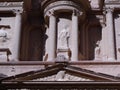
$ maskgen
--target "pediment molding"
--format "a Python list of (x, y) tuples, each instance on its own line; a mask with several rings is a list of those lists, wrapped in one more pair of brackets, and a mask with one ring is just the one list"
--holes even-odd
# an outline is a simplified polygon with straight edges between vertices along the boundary
[(14, 82), (12, 81), (18, 82), (29, 81), (33, 82), (31, 81), (40, 81), (38, 82), (45, 81), (120, 81), (120, 78), (118, 77), (113, 76), (104, 74), (102, 73), (92, 71), (85, 69), (80, 68), (73, 66), (69, 65), (66, 63), (56, 63), (56, 65), (50, 66), (42, 70), (32, 71), (28, 72), (13, 76), (2, 79), (1, 82), (5, 82), (7, 81), (12, 82), (10, 81)]
[(59, 71), (58, 73), (54, 75), (41, 78), (38, 78), (31, 81), (94, 81), (94, 80), (87, 78), (81, 76), (81, 77), (70, 74), (65, 71)]

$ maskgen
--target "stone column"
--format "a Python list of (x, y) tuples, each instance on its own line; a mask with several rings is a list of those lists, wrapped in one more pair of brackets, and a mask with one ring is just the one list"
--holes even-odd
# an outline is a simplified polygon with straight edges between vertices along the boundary
[(22, 10), (14, 10), (13, 12), (16, 14), (15, 19), (14, 33), (13, 36), (13, 45), (12, 58), (14, 60), (19, 60), (19, 56), (20, 42), (21, 28), (21, 16)]
[(101, 47), (102, 51), (102, 56), (101, 56), (103, 61), (106, 61), (108, 57), (108, 40), (107, 29), (105, 25), (106, 24), (102, 24), (102, 49)]
[(56, 49), (56, 18), (53, 13), (53, 12), (54, 11), (50, 12), (49, 21), (49, 37), (48, 35), (49, 40), (48, 43), (49, 41), (48, 55), (48, 61), (50, 61), (54, 60), (54, 59), (56, 55), (55, 53)]
[(72, 18), (72, 25), (71, 38), (71, 47), (72, 45), (71, 50), (72, 54), (71, 61), (78, 61), (78, 13), (75, 11), (73, 11)]
[(106, 22), (108, 33), (107, 32), (108, 38), (108, 60), (115, 60), (115, 47), (114, 42), (115, 44), (114, 39), (114, 32), (113, 19), (113, 8), (107, 8), (106, 11)]

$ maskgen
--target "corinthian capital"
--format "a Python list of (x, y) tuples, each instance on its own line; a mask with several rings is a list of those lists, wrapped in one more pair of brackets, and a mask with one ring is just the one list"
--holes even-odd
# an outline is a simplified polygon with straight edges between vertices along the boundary
[(18, 15), (22, 13), (24, 11), (20, 9), (21, 10), (15, 9), (12, 10), (14, 14)]
[(73, 14), (72, 15), (76, 16), (80, 16), (84, 13), (82, 11), (74, 10), (73, 9)]
[(48, 16), (54, 16), (55, 14), (54, 15), (54, 10), (50, 10), (49, 12), (48, 10)]

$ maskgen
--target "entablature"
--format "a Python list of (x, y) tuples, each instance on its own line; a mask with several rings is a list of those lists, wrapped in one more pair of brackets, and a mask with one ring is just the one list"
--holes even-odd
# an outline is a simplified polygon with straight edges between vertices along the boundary
[[(85, 9), (86, 12), (88, 10), (90, 9), (90, 5), (88, 0), (64, 0), (64, 1), (68, 2), (69, 1), (73, 2)], [(61, 1), (61, 0), (52, 0), (50, 1), (50, 0), (42, 0), (41, 5), (43, 9), (46, 7), (50, 4), (54, 2)], [(63, 1), (63, 0), (62, 0)]]
[(23, 2), (0, 2), (0, 11), (8, 11), (17, 10), (15, 9), (19, 10), (23, 10)]
[(115, 4), (120, 3), (120, 1), (118, 0), (105, 0), (105, 3), (108, 3), (110, 4), (117, 3)]
[(105, 8), (109, 8), (120, 9), (120, 1), (118, 0), (105, 0)]

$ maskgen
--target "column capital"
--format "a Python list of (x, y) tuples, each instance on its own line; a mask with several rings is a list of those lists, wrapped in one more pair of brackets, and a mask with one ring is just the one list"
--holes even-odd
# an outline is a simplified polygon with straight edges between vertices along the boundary
[(72, 15), (75, 16), (80, 16), (84, 13), (81, 11), (80, 11), (74, 9)]
[(54, 16), (55, 15), (54, 11), (55, 12), (54, 10), (50, 10), (49, 12), (48, 10), (48, 16)]
[(12, 10), (14, 14), (19, 15), (24, 11), (20, 9), (21, 10), (17, 9), (14, 9)]
[(103, 13), (105, 14), (109, 12), (113, 13), (114, 12), (114, 8), (112, 7), (108, 7), (104, 9)]

